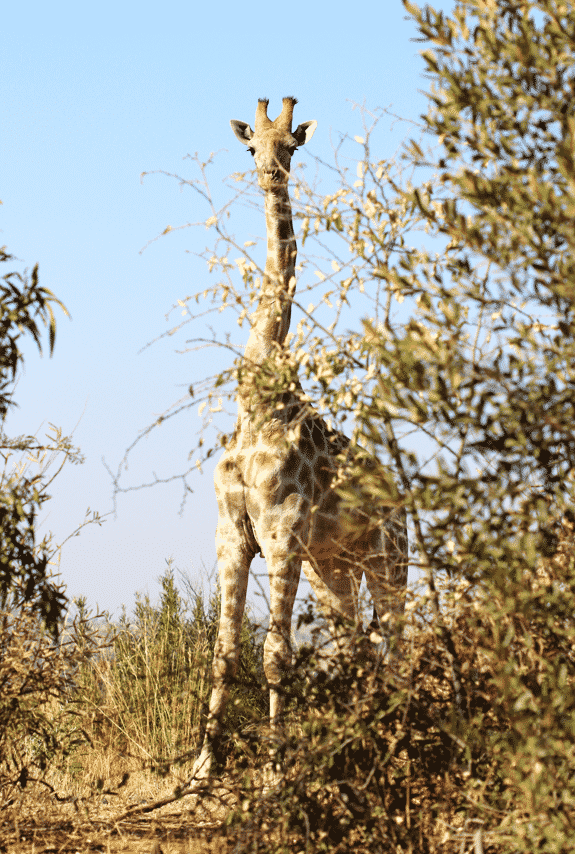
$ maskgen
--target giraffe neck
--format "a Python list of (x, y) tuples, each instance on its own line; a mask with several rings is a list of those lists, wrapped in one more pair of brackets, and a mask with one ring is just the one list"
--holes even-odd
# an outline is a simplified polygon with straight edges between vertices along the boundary
[[(295, 268), (297, 248), (292, 222), (292, 213), (287, 186), (266, 191), (265, 198), (265, 207), (267, 238), (267, 255), (261, 293), (258, 305), (251, 317), (251, 330), (244, 354), (244, 362), (252, 368), (261, 363), (270, 356), (277, 345), (282, 346), (289, 330), (292, 302), (296, 287)], [(243, 407), (248, 405), (249, 391), (243, 396), (241, 386), (237, 393), (241, 416)]]

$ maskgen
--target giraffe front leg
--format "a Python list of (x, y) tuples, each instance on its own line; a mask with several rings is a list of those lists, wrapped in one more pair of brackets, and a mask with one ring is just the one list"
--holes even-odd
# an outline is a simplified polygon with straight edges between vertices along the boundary
[(281, 681), (283, 676), (289, 669), (292, 663), (291, 630), (293, 608), (298, 587), (301, 567), (301, 561), (284, 549), (278, 550), (272, 547), (265, 550), (270, 586), (270, 623), (264, 647), (264, 670), (270, 691), (270, 718), (272, 730), (277, 729), (283, 711), (284, 697)]
[(264, 789), (269, 790), (279, 783), (281, 769), (278, 754), (280, 744), (281, 720), (285, 703), (284, 688), (281, 683), (282, 679), (292, 666), (291, 628), (293, 608), (298, 586), (301, 567), (301, 561), (284, 549), (278, 549), (273, 546), (265, 549), (270, 585), (270, 622), (267, 636), (264, 645), (264, 670), (270, 693), (270, 708), (271, 740), (269, 752), (269, 760), (264, 771)]
[(200, 755), (194, 764), (192, 776), (195, 780), (205, 780), (211, 775), (214, 753), (217, 753), (222, 721), (231, 682), (236, 674), (240, 651), (240, 634), (245, 605), (249, 568), (254, 555), (250, 552), (241, 524), (225, 518), (219, 522), (216, 536), (221, 598), (221, 609), (218, 635), (214, 651), (212, 674), (212, 688), (205, 734)]

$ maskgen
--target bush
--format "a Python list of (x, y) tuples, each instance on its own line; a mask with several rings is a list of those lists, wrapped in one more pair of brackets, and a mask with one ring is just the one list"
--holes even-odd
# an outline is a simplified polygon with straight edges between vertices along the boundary
[(87, 619), (78, 618), (68, 624), (57, 641), (46, 629), (32, 607), (27, 605), (0, 611), (0, 798), (4, 806), (12, 800), (16, 792), (32, 783), (52, 789), (47, 777), (54, 766), (62, 765), (84, 745), (90, 741), (83, 727), (76, 691), (80, 671), (101, 647), (101, 641)]

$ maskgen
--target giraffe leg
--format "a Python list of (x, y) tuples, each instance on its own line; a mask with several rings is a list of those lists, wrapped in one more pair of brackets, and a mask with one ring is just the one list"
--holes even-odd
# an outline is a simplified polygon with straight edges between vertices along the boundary
[(338, 555), (334, 555), (323, 560), (312, 563), (306, 560), (302, 564), (303, 570), (318, 600), (325, 617), (333, 626), (334, 618), (341, 617), (356, 623), (359, 619), (358, 598), (362, 574), (362, 570), (358, 570), (354, 562)]
[(273, 540), (271, 544), (264, 544), (264, 552), (268, 569), (270, 588), (270, 622), (264, 646), (264, 670), (270, 693), (270, 718), (272, 737), (269, 753), (269, 761), (264, 770), (264, 790), (268, 791), (278, 783), (281, 776), (281, 769), (277, 755), (277, 741), (273, 737), (279, 733), (285, 700), (281, 683), (282, 677), (290, 668), (292, 663), (291, 631), (293, 608), (298, 587), (301, 568), (301, 562), (289, 549), (279, 548)]
[(353, 630), (350, 635), (350, 623), (354, 626), (361, 626), (361, 620), (359, 606), (359, 591), (363, 572), (349, 559), (340, 555), (334, 555), (314, 563), (303, 561), (302, 568), (319, 602), (321, 610), (330, 627), (330, 641), (317, 650), (320, 660), (325, 659), (325, 667), (330, 668), (329, 660), (334, 653), (348, 654), (353, 643)]
[[(380, 620), (387, 614), (403, 614), (405, 602), (404, 593), (407, 585), (408, 569), (408, 542), (405, 510), (391, 512), (378, 534), (378, 542), (374, 549), (366, 549), (367, 555), (364, 567), (367, 586), (374, 602), (375, 609)], [(379, 555), (374, 555), (373, 551), (378, 551)]]
[(219, 571), (221, 599), (221, 610), (218, 635), (214, 651), (213, 666), (213, 682), (205, 734), (201, 752), (194, 765), (192, 776), (197, 780), (207, 779), (210, 775), (213, 757), (221, 730), (221, 723), (231, 682), (236, 673), (240, 650), (240, 636), (245, 604), (250, 565), (254, 555), (246, 542), (245, 533), (241, 524), (230, 519), (220, 519), (217, 530), (216, 540)]
[(268, 570), (270, 586), (270, 624), (264, 646), (264, 670), (270, 690), (270, 717), (272, 729), (277, 728), (283, 709), (284, 701), (280, 683), (283, 675), (290, 668), (292, 660), (291, 635), (292, 614), (300, 576), (301, 562), (293, 553), (283, 549), (278, 549), (272, 545), (264, 549)]

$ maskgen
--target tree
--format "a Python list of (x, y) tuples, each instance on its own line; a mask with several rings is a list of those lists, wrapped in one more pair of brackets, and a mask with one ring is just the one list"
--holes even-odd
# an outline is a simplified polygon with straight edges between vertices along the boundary
[[(413, 248), (371, 266), (373, 278), (382, 278), (391, 290), (414, 302), (411, 319), (402, 327), (365, 325), (361, 353), (378, 378), (357, 405), (361, 437), (377, 453), (391, 456), (411, 515), (418, 559), (428, 581), (435, 622), (453, 672), (455, 716), (453, 734), (465, 742), (476, 818), (493, 827), (493, 809), (513, 828), (515, 850), (568, 850), (574, 833), (572, 719), (575, 706), (573, 516), (575, 468), (574, 419), (574, 246), (575, 135), (574, 68), (575, 28), (570, 4), (545, 0), (459, 0), (450, 16), (405, 2), (429, 48), (422, 53), (434, 82), (424, 126), (438, 146), (428, 154), (414, 141), (407, 150), (410, 164), (435, 170), (437, 180), (404, 191), (402, 209), (422, 216), (427, 232), (442, 243), (441, 252)], [(380, 217), (368, 209), (369, 191), (356, 209), (359, 254), (366, 258), (369, 243), (382, 246)], [(349, 502), (384, 499), (390, 488), (384, 475), (368, 480), (358, 471), (353, 474)], [(474, 703), (473, 675), (486, 671), (490, 726), (484, 709)], [(424, 454), (408, 445), (406, 429), (428, 437)], [(437, 590), (442, 575), (452, 596), (449, 614)]]
[[(74, 693), (85, 664), (105, 645), (80, 602), (80, 615), (69, 622), (61, 633), (63, 608), (67, 601), (63, 586), (52, 577), (50, 562), (56, 552), (48, 535), (37, 543), (37, 513), (49, 496), (47, 489), (66, 461), (80, 462), (82, 458), (67, 438), (53, 425), (44, 443), (31, 436), (8, 437), (5, 432), (5, 420), (10, 407), (15, 406), (12, 386), (24, 361), (19, 341), (24, 333), (30, 333), (41, 352), (41, 326), (48, 328), (50, 353), (54, 346), (56, 328), (52, 305), (57, 304), (67, 314), (63, 305), (50, 291), (39, 286), (37, 264), (31, 274), (14, 272), (4, 275), (0, 283), (0, 450), (4, 462), (0, 477), (0, 789), (5, 806), (13, 803), (15, 792), (37, 782), (53, 791), (47, 777), (54, 764), (70, 757), (88, 738), (79, 725)], [(5, 250), (0, 249), (0, 263), (12, 260)], [(49, 466), (55, 462), (59, 464), (56, 473), (48, 474)]]
[[(41, 325), (48, 329), (50, 354), (54, 348), (56, 328), (52, 305), (57, 305), (67, 314), (65, 307), (49, 290), (39, 286), (37, 264), (29, 278), (26, 273), (11, 272), (3, 276), (0, 286), (0, 418), (1, 428), (0, 445), (5, 468), (0, 476), (0, 607), (18, 606), (24, 602), (32, 602), (51, 631), (55, 632), (66, 599), (60, 586), (50, 579), (49, 565), (50, 551), (47, 538), (39, 546), (36, 542), (36, 518), (38, 510), (49, 497), (46, 491), (48, 483), (43, 480), (43, 471), (30, 475), (28, 463), (13, 464), (14, 453), (25, 452), (39, 462), (49, 453), (62, 453), (75, 462), (80, 458), (69, 441), (55, 429), (52, 442), (42, 446), (34, 437), (24, 435), (11, 440), (4, 434), (4, 424), (9, 408), (16, 405), (11, 387), (24, 360), (19, 341), (24, 333), (30, 333), (41, 353)], [(13, 258), (1, 248), (0, 262), (8, 262)]]

